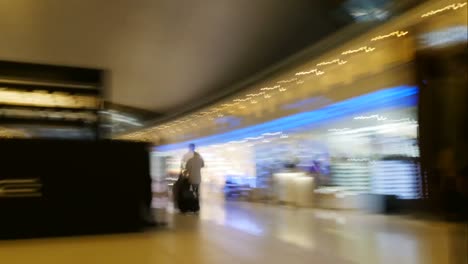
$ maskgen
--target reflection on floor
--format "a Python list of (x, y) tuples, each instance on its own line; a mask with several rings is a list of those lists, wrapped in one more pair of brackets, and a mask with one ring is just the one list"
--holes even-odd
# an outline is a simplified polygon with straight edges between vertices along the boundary
[(434, 263), (467, 264), (467, 226), (437, 222), (429, 222), (394, 216), (366, 215), (351, 213), (290, 208), (257, 204), (239, 203), (206, 203), (199, 216), (191, 215), (172, 215), (169, 227), (144, 233), (116, 235), (10, 241), (0, 241), (0, 262), (7, 264), (33, 263), (37, 264), (74, 263), (93, 263), (106, 264), (133, 263), (137, 264), (156, 263), (201, 263), (205, 264), (238, 263), (363, 263), (375, 264), (380, 263), (415, 264), (420, 263), (429, 264)]

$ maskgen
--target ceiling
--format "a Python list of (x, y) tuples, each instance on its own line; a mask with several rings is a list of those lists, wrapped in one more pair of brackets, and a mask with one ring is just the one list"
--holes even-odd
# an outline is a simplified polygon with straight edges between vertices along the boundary
[(0, 60), (6, 60), (96, 68), (108, 71), (105, 98), (113, 103), (152, 111), (164, 114), (199, 101), (245, 79), (268, 66), (296, 52), (346, 24), (351, 20), (342, 13), (337, 13), (337, 8), (342, 1), (278, 0), (178, 0), (66, 0), (0, 0)]

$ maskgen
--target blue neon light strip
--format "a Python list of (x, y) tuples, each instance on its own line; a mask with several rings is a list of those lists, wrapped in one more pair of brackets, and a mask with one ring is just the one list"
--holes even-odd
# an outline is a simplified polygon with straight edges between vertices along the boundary
[(169, 151), (184, 148), (190, 143), (194, 143), (198, 146), (204, 146), (223, 143), (237, 140), (241, 140), (247, 137), (255, 137), (265, 133), (269, 133), (281, 131), (285, 131), (307, 125), (323, 123), (351, 115), (387, 108), (398, 108), (411, 107), (417, 105), (417, 100), (418, 88), (414, 86), (400, 86), (381, 90), (376, 92), (345, 100), (314, 111), (300, 113), (278, 119), (260, 124), (232, 131), (178, 143), (155, 147), (157, 151)]

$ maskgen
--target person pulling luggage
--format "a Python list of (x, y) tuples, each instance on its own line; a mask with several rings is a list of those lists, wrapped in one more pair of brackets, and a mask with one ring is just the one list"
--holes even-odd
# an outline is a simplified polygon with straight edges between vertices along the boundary
[(198, 212), (200, 207), (199, 202), (199, 198), (201, 179), (201, 168), (205, 167), (204, 161), (202, 157), (199, 153), (195, 151), (195, 144), (191, 143), (189, 146), (189, 150), (183, 157), (181, 166), (183, 171), (182, 175), (188, 178), (190, 184), (191, 189), (195, 195), (196, 201), (196, 205), (194, 205), (195, 209), (192, 211)]

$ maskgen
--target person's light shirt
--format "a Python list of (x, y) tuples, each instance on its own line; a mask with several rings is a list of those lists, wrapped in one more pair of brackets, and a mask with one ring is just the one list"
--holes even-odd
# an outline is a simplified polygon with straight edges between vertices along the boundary
[(192, 157), (193, 159), (194, 153), (194, 151), (190, 151), (185, 154), (184, 155), (182, 159), (181, 166), (182, 169), (185, 169), (187, 163)]
[(204, 161), (200, 154), (197, 152), (193, 154), (193, 157), (188, 160), (185, 165), (185, 171), (187, 174), (188, 179), (189, 179), (191, 184), (200, 184), (201, 182), (201, 170), (204, 166)]

